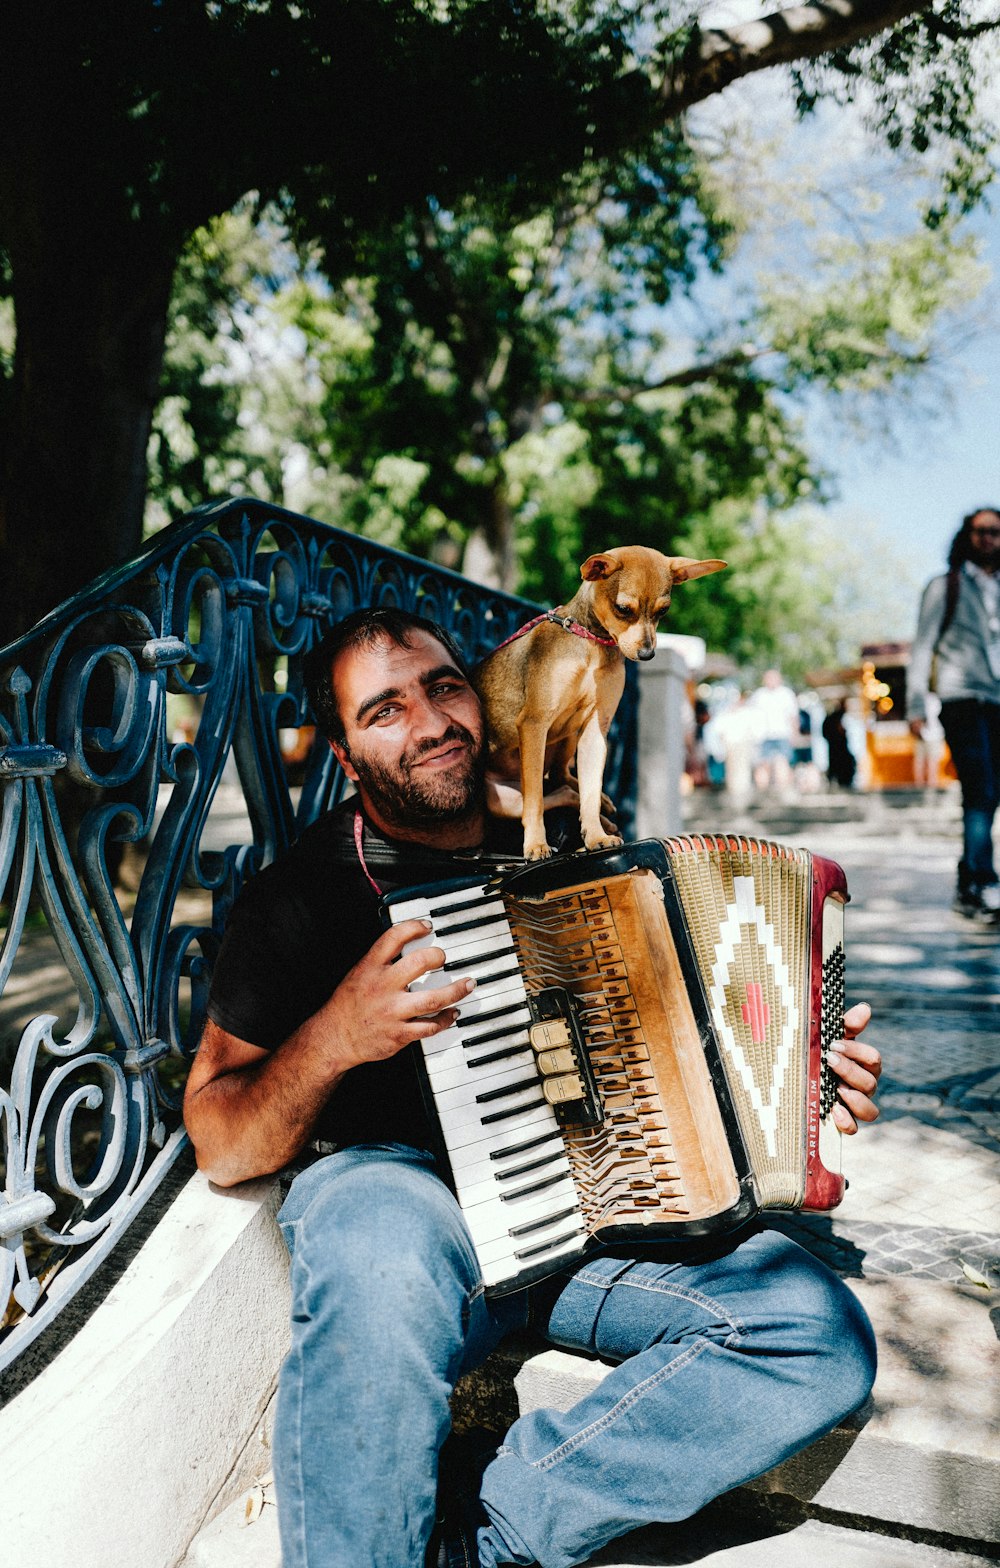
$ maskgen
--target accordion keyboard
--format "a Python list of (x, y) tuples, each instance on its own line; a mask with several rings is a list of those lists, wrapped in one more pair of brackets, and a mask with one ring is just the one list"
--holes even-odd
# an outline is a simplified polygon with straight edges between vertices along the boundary
[(526, 990), (516, 961), (514, 940), (501, 898), (482, 883), (393, 903), (392, 922), (415, 918), (431, 919), (433, 930), (406, 947), (439, 946), (446, 954), (445, 966), (414, 983), (410, 990), (433, 990), (464, 973), (478, 982), (454, 1026), (422, 1042), (424, 1062), (452, 1171), (455, 1189), (474, 1242), (488, 1288), (582, 1250), (587, 1234), (556, 1114), (543, 1095), (528, 1031), (531, 1021)]

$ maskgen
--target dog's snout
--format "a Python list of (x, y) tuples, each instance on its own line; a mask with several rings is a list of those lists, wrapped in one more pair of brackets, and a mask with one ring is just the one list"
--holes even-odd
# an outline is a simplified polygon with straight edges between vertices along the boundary
[(656, 650), (655, 645), (644, 645), (639, 648), (638, 653), (638, 658), (643, 661), (651, 660), (655, 655)]

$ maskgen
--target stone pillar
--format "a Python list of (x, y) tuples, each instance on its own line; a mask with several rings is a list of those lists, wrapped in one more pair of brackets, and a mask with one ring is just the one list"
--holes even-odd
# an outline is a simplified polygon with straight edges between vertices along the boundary
[[(636, 837), (666, 837), (683, 830), (681, 782), (684, 762), (684, 728), (687, 715), (687, 683), (691, 674), (704, 660), (704, 645), (699, 639), (674, 637), (660, 633), (657, 639), (657, 654), (654, 660), (640, 665), (639, 694), (639, 745), (636, 819)], [(699, 644), (689, 650), (687, 644)]]

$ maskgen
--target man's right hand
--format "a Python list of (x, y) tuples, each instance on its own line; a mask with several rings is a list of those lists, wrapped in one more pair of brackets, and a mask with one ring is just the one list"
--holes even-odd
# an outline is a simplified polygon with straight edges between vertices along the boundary
[(423, 919), (401, 922), (378, 938), (366, 955), (348, 972), (330, 998), (274, 1051), (269, 1052), (234, 1036), (209, 1020), (190, 1072), (185, 1097), (185, 1119), (201, 1170), (225, 1187), (281, 1168), (308, 1142), (323, 1107), (346, 1072), (359, 1064), (392, 1057), (411, 1041), (434, 1035), (456, 1022), (458, 1005), (475, 986), (470, 978), (460, 978), (437, 987), (409, 992), (409, 984), (445, 964), (443, 949), (430, 944), (403, 954), (406, 944), (428, 936), (430, 927)]
[(925, 720), (922, 718), (911, 718), (909, 721), (909, 728), (912, 734), (918, 739), (922, 738), (925, 727)]
[(364, 957), (348, 972), (320, 1014), (329, 1025), (330, 1043), (335, 1046), (341, 1070), (366, 1062), (391, 1057), (413, 1040), (429, 1038), (456, 1023), (459, 1005), (476, 985), (471, 978), (460, 978), (439, 987), (409, 991), (409, 984), (442, 967), (447, 957), (439, 946), (426, 946), (404, 953), (404, 947), (429, 933), (430, 923), (420, 919), (404, 921), (383, 933)]

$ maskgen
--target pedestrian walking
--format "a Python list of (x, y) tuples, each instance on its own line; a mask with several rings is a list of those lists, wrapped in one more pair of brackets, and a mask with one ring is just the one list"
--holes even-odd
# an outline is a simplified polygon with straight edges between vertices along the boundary
[(822, 734), (828, 745), (827, 777), (830, 783), (844, 789), (849, 789), (853, 786), (856, 770), (856, 760), (849, 743), (845, 720), (847, 709), (846, 699), (841, 699), (825, 717), (822, 726)]
[(912, 733), (921, 738), (926, 724), (928, 692), (935, 691), (941, 701), (940, 719), (962, 789), (963, 843), (953, 907), (964, 915), (993, 923), (1000, 921), (1000, 892), (992, 842), (993, 822), (1000, 799), (1000, 508), (984, 507), (967, 514), (950, 547), (947, 573), (930, 580), (923, 593), (909, 671), (908, 709)]

